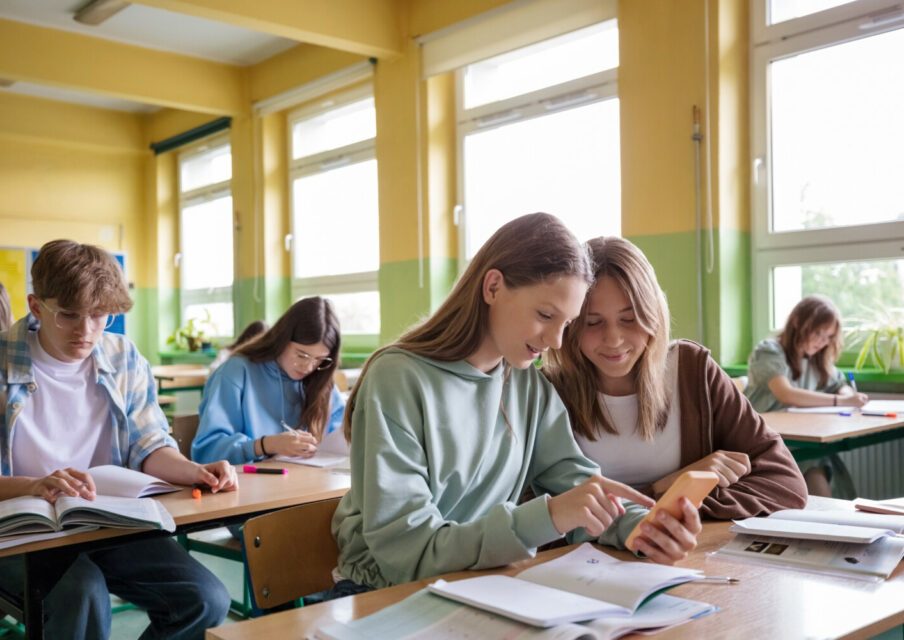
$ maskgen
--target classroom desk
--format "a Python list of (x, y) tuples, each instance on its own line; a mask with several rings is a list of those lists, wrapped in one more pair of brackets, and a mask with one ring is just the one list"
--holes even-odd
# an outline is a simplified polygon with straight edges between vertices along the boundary
[(210, 373), (208, 368), (200, 365), (182, 364), (175, 365), (157, 365), (151, 367), (151, 372), (157, 382), (158, 395), (163, 392), (173, 393), (180, 391), (186, 391), (203, 390)]
[(843, 416), (836, 414), (819, 414), (776, 411), (761, 414), (768, 426), (780, 434), (798, 462), (827, 456), (833, 454), (904, 437), (904, 414), (897, 417), (865, 416), (855, 412), (852, 416)]
[[(888, 581), (875, 583), (711, 558), (706, 554), (716, 550), (735, 535), (727, 531), (731, 522), (707, 522), (698, 540), (700, 546), (679, 565), (705, 570), (708, 575), (727, 575), (741, 578), (739, 584), (685, 584), (670, 590), (671, 594), (718, 605), (721, 610), (675, 628), (657, 633), (656, 639), (741, 638), (799, 639), (804, 638), (867, 638), (904, 623), (904, 567), (899, 566)], [(347, 621), (371, 614), (410, 595), (436, 579), (432, 578), (209, 629), (206, 634), (206, 640), (249, 640), (255, 638), (301, 638), (316, 628), (333, 620)], [(558, 557), (574, 547), (569, 547), (540, 553), (535, 560), (522, 561), (496, 571), (456, 572), (442, 577), (452, 580), (490, 573), (514, 574), (535, 563)], [(629, 553), (600, 547), (620, 559), (633, 560)], [(644, 638), (633, 633), (630, 638)]]
[[(285, 465), (272, 462), (262, 462), (259, 466), (289, 468), (289, 473), (285, 475), (239, 473), (239, 490), (214, 494), (205, 492), (200, 499), (191, 498), (191, 488), (172, 493), (155, 496), (170, 512), (177, 526), (176, 533), (184, 533), (213, 528), (244, 521), (247, 517), (283, 508), (343, 496), (350, 486), (350, 474), (325, 469), (291, 464)], [(26, 563), (26, 593), (23, 613), (26, 624), (26, 638), (43, 638), (43, 599), (78, 553), (129, 538), (176, 535), (168, 532), (128, 529), (104, 528), (0, 550), (0, 557), (12, 555), (24, 554)]]

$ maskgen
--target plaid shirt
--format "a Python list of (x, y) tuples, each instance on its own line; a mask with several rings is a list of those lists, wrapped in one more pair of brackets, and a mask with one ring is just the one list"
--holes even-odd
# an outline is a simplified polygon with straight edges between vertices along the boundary
[[(108, 392), (113, 429), (111, 464), (128, 467), (139, 470), (144, 459), (152, 452), (162, 446), (176, 447), (176, 443), (168, 434), (169, 428), (165, 417), (157, 402), (156, 384), (150, 372), (150, 366), (131, 341), (123, 336), (104, 332), (92, 352), (97, 383)], [(37, 390), (31, 358), (26, 340), (27, 332), (37, 330), (40, 324), (29, 314), (0, 335), (0, 475), (7, 476), (15, 475), (11, 455), (11, 434), (23, 406)]]

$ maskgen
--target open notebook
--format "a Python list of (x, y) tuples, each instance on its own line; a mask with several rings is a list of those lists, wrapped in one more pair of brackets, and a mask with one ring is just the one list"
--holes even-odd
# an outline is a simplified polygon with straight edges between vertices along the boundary
[(546, 627), (569, 622), (595, 619), (603, 616), (628, 618), (651, 594), (676, 585), (703, 577), (700, 571), (648, 563), (619, 561), (588, 544), (584, 544), (565, 556), (531, 567), (515, 576), (492, 575), (449, 582), (439, 580), (427, 587), (430, 592), (531, 625)]
[(338, 428), (324, 436), (314, 456), (308, 458), (283, 456), (279, 455), (273, 459), (280, 461), (307, 466), (347, 468), (350, 451), (349, 445), (341, 428)]

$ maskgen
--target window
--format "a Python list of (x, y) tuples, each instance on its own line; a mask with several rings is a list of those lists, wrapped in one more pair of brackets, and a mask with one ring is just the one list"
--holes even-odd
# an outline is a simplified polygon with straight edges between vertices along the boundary
[(846, 319), (864, 318), (880, 307), (904, 307), (904, 182), (901, 178), (904, 118), (904, 12), (889, 2), (862, 0), (858, 2), (756, 0), (753, 13), (754, 24), (752, 132), (753, 166), (753, 228), (754, 332), (760, 337), (782, 326), (792, 305), (803, 296), (818, 293), (832, 297)]
[(230, 146), (226, 138), (220, 136), (179, 155), (180, 249), (178, 264), (180, 276), (181, 306), (181, 321), (183, 325), (191, 319), (206, 325), (205, 334), (215, 337), (232, 337), (234, 332), (233, 295), (234, 268), (233, 213), (230, 183), (232, 170)]
[(378, 290), (379, 234), (377, 168), (375, 153), (376, 118), (372, 90), (368, 85), (299, 109), (290, 114), (290, 175), (292, 198), (292, 290), (294, 299), (314, 295), (328, 297), (337, 312), (345, 343), (374, 349), (380, 329), (380, 302)]
[(621, 231), (619, 116), (617, 93), (618, 33), (616, 20), (610, 20), (466, 66), (458, 72), (458, 112), (462, 173), (460, 196), (465, 216), (459, 221), (461, 269), (496, 228), (518, 216), (540, 210), (558, 215), (582, 240), (605, 234), (616, 235)]

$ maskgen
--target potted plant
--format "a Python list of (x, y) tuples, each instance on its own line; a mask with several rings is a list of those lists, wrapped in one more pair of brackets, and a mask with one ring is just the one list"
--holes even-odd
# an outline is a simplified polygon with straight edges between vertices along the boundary
[(887, 374), (892, 368), (901, 368), (904, 360), (904, 308), (884, 308), (878, 305), (873, 312), (873, 317), (866, 319), (852, 319), (845, 331), (845, 345), (859, 348), (854, 367), (859, 371), (869, 359)]
[(203, 343), (207, 341), (205, 329), (210, 326), (210, 313), (205, 309), (205, 317), (202, 319), (191, 317), (186, 324), (178, 328), (168, 337), (166, 342), (175, 346), (175, 348), (191, 351), (197, 351), (202, 348)]

